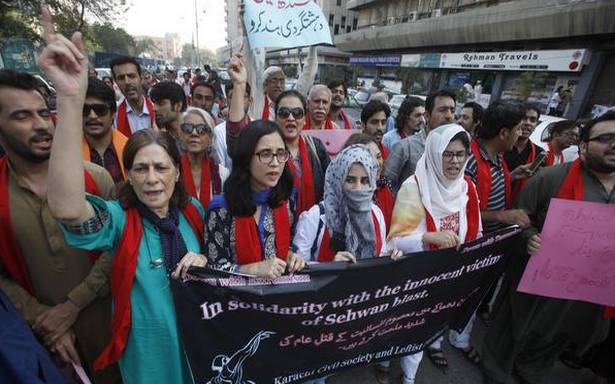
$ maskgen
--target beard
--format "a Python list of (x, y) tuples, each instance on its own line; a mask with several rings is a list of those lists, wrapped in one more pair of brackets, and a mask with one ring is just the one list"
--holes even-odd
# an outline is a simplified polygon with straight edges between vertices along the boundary
[[(48, 160), (50, 156), (50, 150), (38, 151), (33, 150), (30, 146), (9, 135), (1, 135), (4, 142), (6, 144), (5, 149), (13, 152), (18, 156), (31, 163), (42, 163)], [(52, 137), (52, 135), (46, 132), (38, 132), (33, 137), (28, 140), (28, 143), (34, 142), (35, 139), (41, 137)]]
[(589, 169), (599, 173), (611, 173), (615, 172), (615, 163), (607, 162), (603, 156), (594, 155), (587, 152), (584, 156), (584, 161), (587, 165)]

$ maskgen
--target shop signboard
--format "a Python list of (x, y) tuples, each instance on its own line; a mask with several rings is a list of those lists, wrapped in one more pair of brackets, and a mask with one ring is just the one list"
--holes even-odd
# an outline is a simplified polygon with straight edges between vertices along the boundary
[(401, 62), (401, 57), (398, 55), (394, 55), (390, 56), (356, 56), (350, 58), (350, 65), (357, 65), (375, 67), (399, 67)]
[(561, 72), (580, 72), (589, 59), (589, 52), (584, 49), (574, 49), (570, 50), (551, 50), (484, 52), (441, 53), (440, 68), (476, 70), (509, 71), (538, 71)]

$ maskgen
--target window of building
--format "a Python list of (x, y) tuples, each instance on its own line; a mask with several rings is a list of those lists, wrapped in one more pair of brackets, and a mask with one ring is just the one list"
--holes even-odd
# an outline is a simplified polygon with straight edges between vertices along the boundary
[(336, 2), (337, 6), (341, 6), (341, 0), (337, 0), (337, 4)]
[(335, 15), (331, 14), (329, 16), (329, 25), (330, 27), (333, 26), (334, 20), (334, 16)]
[(344, 28), (345, 28), (346, 24), (346, 18), (347, 17), (343, 16), (341, 18), (341, 27)]
[(334, 29), (334, 35), (338, 35), (339, 33), (339, 24), (335, 24)]
[(355, 30), (357, 29), (358, 19), (356, 18), (354, 18), (353, 23), (352, 29)]
[(346, 32), (348, 33), (352, 32), (350, 31), (352, 30), (350, 25), (349, 24), (346, 28)]

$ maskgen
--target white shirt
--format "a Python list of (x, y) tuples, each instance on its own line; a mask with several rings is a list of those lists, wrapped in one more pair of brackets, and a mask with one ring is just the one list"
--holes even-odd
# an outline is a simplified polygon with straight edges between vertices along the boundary
[[(131, 106), (127, 101), (126, 106), (126, 111), (131, 131), (133, 133), (143, 129), (151, 129), (152, 127), (149, 111), (147, 108), (147, 104), (143, 96), (143, 109), (140, 114), (135, 113)], [(114, 124), (115, 122), (115, 127), (118, 127), (118, 120), (119, 116), (116, 113)], [(120, 105), (125, 99), (124, 98), (117, 103), (118, 111)]]
[(229, 155), (227, 146), (226, 137), (226, 122), (222, 122), (222, 123), (216, 126), (213, 131), (213, 148), (216, 154), (221, 166), (225, 168), (230, 172), (232, 169), (232, 160)]
[[(307, 261), (317, 261), (326, 225), (324, 211), (321, 215), (320, 209), (318, 203), (306, 211), (299, 216), (293, 241), (293, 245), (297, 253), (303, 257)], [(383, 214), (379, 207), (372, 203), (372, 212), (375, 214), (380, 231), (382, 246), (380, 256), (386, 255), (386, 225)], [(313, 256), (312, 254), (312, 248), (316, 242), (316, 248)], [(319, 222), (322, 221), (322, 224), (319, 231)]]

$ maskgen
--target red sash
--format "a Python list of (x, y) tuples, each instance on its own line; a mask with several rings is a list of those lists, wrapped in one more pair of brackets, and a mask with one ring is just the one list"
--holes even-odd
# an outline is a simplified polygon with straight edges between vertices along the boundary
[[(243, 265), (262, 261), (262, 251), (258, 229), (252, 215), (245, 217), (235, 217), (236, 231), (236, 245), (237, 261), (239, 265)], [(287, 206), (287, 202), (284, 201), (277, 207), (273, 209), (273, 216), (275, 231), (275, 240), (277, 255), (278, 258), (286, 260), (290, 249), (291, 240), (289, 215)]]
[(313, 178), (313, 174), (310, 160), (306, 143), (304, 138), (300, 135), (299, 142), (299, 153), (302, 175), (301, 180), (298, 178), (296, 165), (294, 159), (290, 159), (287, 164), (288, 164), (294, 179), (294, 185), (299, 192), (296, 210), (298, 214), (311, 208), (315, 203), (315, 190)]
[(213, 194), (221, 194), (221, 180), (219, 175), (218, 168), (214, 161), (205, 156), (203, 158), (201, 165), (200, 196), (197, 195), (196, 186), (193, 178), (189, 159), (188, 155), (185, 154), (181, 156), (181, 172), (183, 175), (184, 184), (189, 194), (199, 200), (204, 208), (208, 206), (211, 200), (213, 189)]
[[(467, 194), (468, 198), (468, 201), (466, 205), (466, 210), (467, 230), (464, 242), (469, 242), (474, 240), (477, 238), (478, 234), (480, 215), (480, 211), (478, 201), (478, 195), (474, 183), (466, 175), (464, 178), (468, 186)], [(425, 208), (426, 223), (428, 232), (437, 232), (437, 228), (434, 220), (431, 214)], [(431, 244), (429, 249), (434, 250), (440, 249), (438, 246)]]
[[(120, 238), (120, 242), (112, 263), (111, 282), (111, 289), (114, 305), (114, 309), (111, 326), (111, 340), (94, 363), (94, 369), (100, 370), (117, 361), (122, 355), (127, 343), (131, 325), (131, 313), (130, 296), (135, 276), (140, 243), (143, 233), (141, 217), (136, 208), (126, 210), (126, 224)], [(181, 211), (190, 224), (198, 238), (202, 247), (204, 243), (204, 222), (196, 207), (190, 203)]]
[[(332, 120), (327, 116), (324, 125), (322, 129), (326, 130), (330, 130), (335, 129), (334, 125)], [(305, 117), (304, 128), (305, 129), (316, 129), (311, 126), (311, 120), (309, 112)]]
[(381, 210), (383, 214), (385, 220), (387, 233), (389, 232), (391, 221), (394, 204), (394, 200), (393, 195), (391, 191), (388, 186), (384, 185), (376, 189), (375, 196), (376, 204)]
[(266, 120), (265, 121), (269, 120), (270, 109), (269, 108), (269, 99), (266, 93), (264, 95), (264, 107), (262, 113), (262, 120)]
[[(9, 179), (9, 174), (8, 161), (5, 155), (0, 161), (0, 261), (8, 273), (18, 284), (32, 295), (34, 294), (33, 285), (28, 271), (27, 266), (11, 224), (10, 217), (10, 210), (9, 189), (8, 185)], [(87, 192), (96, 195), (100, 195), (98, 187), (92, 176), (84, 169), (85, 187)], [(90, 253), (93, 261), (98, 257), (99, 253)]]
[[(325, 225), (323, 231), (324, 231), (323, 236), (320, 247), (318, 257), (318, 262), (329, 262), (333, 261), (335, 256), (335, 252), (330, 249), (330, 244), (331, 236), (327, 227)], [(377, 218), (373, 210), (372, 211), (372, 217), (374, 225), (376, 238), (376, 253), (375, 257), (379, 257), (382, 249), (382, 245), (381, 232)]]
[[(117, 113), (117, 122), (118, 124), (117, 129), (128, 138), (132, 135), (132, 133), (129, 122), (127, 114), (127, 101), (125, 98), (120, 104)], [(149, 113), (151, 127), (155, 126), (154, 125), (155, 117), (155, 113), (153, 105), (149, 98), (144, 97), (147, 109)]]
[[(479, 145), (476, 140), (472, 140), (471, 145), (471, 151), (476, 161), (477, 165), (476, 186), (478, 195), (480, 202), (480, 206), (481, 210), (486, 210), (491, 189), (492, 180), (491, 175), (491, 166), (489, 162), (482, 157)], [(505, 162), (501, 161), (505, 182), (505, 203), (506, 209), (510, 208), (512, 203), (511, 198), (512, 197), (510, 172)]]
[(548, 146), (548, 151), (547, 155), (546, 162), (545, 161), (546, 166), (551, 166), (556, 165), (555, 161), (558, 160), (558, 164), (563, 163), (563, 157), (562, 153), (556, 154), (552, 144), (549, 141)]
[(341, 116), (344, 122), (344, 129), (352, 129), (352, 125), (349, 118), (348, 117), (342, 109), (340, 112), (340, 116)]
[[(518, 195), (525, 185), (529, 179), (530, 178), (524, 178), (517, 181), (512, 191), (512, 201), (514, 202), (516, 199)], [(536, 158), (537, 152), (535, 144), (528, 140), (528, 145), (530, 145), (530, 149), (531, 149), (530, 153), (526, 162), (526, 166), (528, 164), (532, 164), (533, 162)]]
[(377, 144), (381, 152), (381, 154), (384, 160), (388, 159), (389, 151), (381, 142)]

